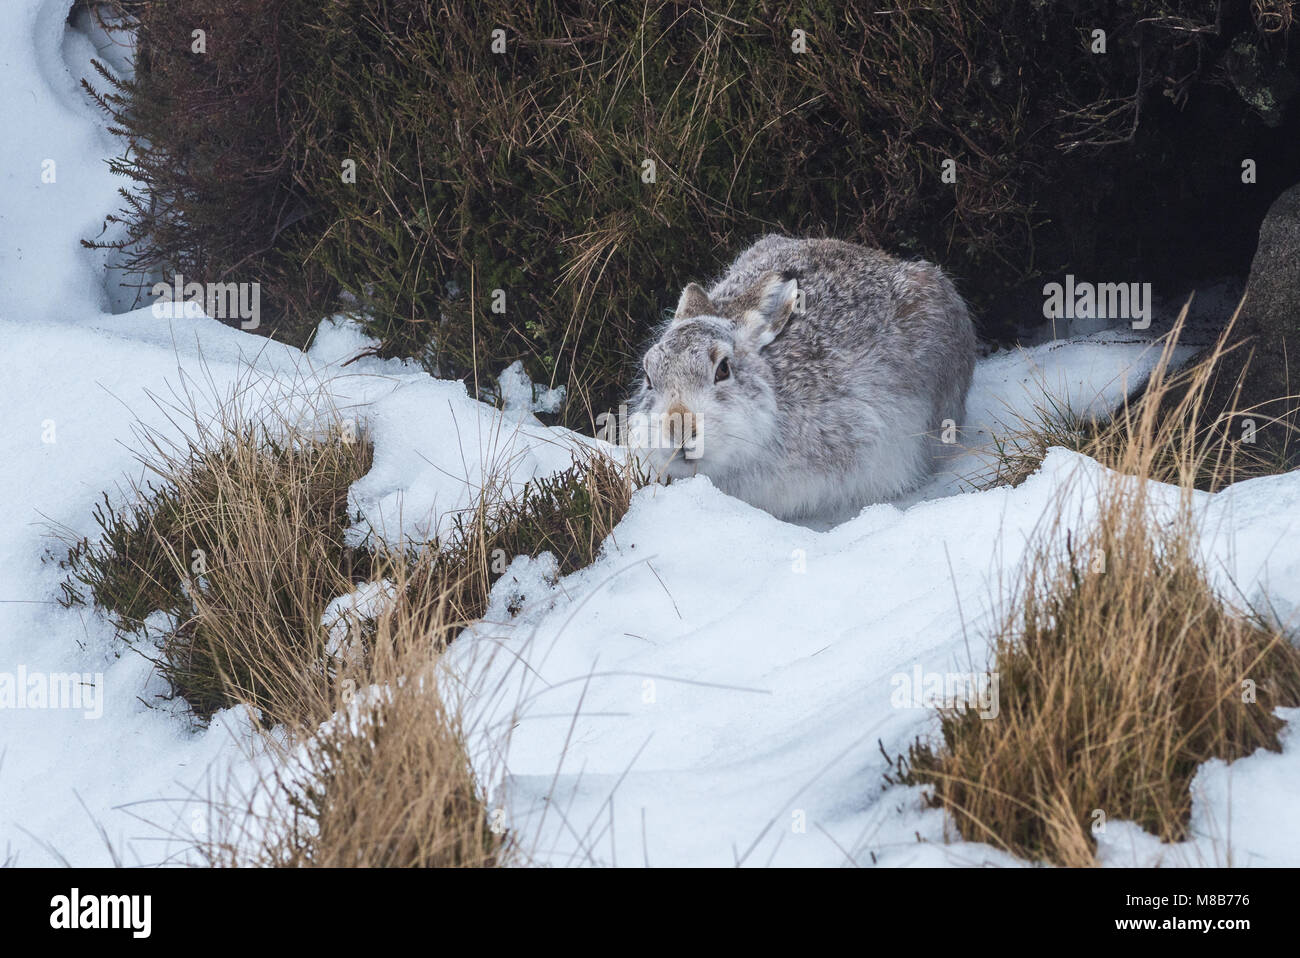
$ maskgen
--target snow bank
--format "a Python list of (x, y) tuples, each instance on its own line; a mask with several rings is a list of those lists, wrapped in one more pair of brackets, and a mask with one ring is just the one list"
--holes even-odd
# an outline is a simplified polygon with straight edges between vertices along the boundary
[[(602, 559), (531, 599), (519, 618), (481, 625), (454, 644), (448, 659), (472, 694), (462, 700), (481, 736), (477, 747), (511, 769), (500, 800), (520, 835), (539, 835), (532, 854), (547, 864), (836, 865), (1007, 864), (1004, 853), (968, 843), (944, 844), (943, 818), (906, 789), (880, 790), (888, 767), (879, 747), (898, 755), (917, 735), (937, 731), (932, 709), (899, 708), (894, 693), (901, 676), (982, 672), (989, 666), (983, 637), (999, 612), (996, 603), (1040, 521), (1060, 508), (1075, 529), (1090, 523), (1106, 470), (1084, 456), (1053, 449), (1040, 471), (1021, 486), (934, 500), (904, 510), (881, 504), (824, 533), (786, 524), (720, 494), (704, 477), (640, 491)], [(1290, 750), (1281, 755), (1262, 753), (1235, 764), (1209, 763), (1198, 776), (1194, 839), (1178, 847), (1106, 841), (1104, 858), (1111, 864), (1299, 863), (1300, 827), (1278, 839), (1289, 789), (1300, 783), (1300, 762)], [(1297, 588), (1300, 475), (1250, 482), (1200, 502), (1209, 508), (1203, 553), (1223, 586), (1289, 603)], [(1172, 506), (1177, 490), (1156, 486), (1154, 496)]]
[[(204, 317), (156, 318), (148, 308), (120, 316), (85, 316), (80, 323), (0, 320), (5, 349), (0, 366), (8, 390), (6, 424), (0, 442), (0, 581), (0, 673), (23, 667), (30, 673), (103, 673), (105, 717), (89, 722), (74, 712), (51, 710), (0, 711), (0, 795), (0, 849), (10, 840), (26, 864), (45, 860), (19, 827), (51, 842), (78, 864), (105, 861), (91, 819), (103, 821), (115, 805), (203, 789), (201, 781), (217, 760), (241, 761), (254, 740), (220, 724), (205, 732), (193, 731), (178, 702), (154, 709), (164, 688), (144, 659), (115, 642), (106, 623), (90, 610), (64, 610), (55, 603), (62, 571), (41, 556), (62, 554), (51, 533), (95, 535), (91, 510), (104, 489), (116, 505), (127, 500), (131, 483), (142, 481), (137, 422), (172, 440), (195, 427), (173, 408), (193, 403), (202, 418), (228, 414), (233, 395), (246, 416), (307, 405), (305, 397), (325, 398), (375, 439), (374, 468), (352, 489), (350, 507), (385, 536), (429, 538), (445, 528), (449, 513), (469, 507), (487, 475), (510, 486), (569, 467), (577, 440), (564, 430), (507, 422), (495, 409), (470, 399), (461, 383), (436, 381), (404, 363), (365, 358), (344, 368), (339, 359), (360, 341), (352, 324), (328, 322), (308, 355), (231, 329)], [(177, 816), (162, 806), (151, 811), (169, 823)]]

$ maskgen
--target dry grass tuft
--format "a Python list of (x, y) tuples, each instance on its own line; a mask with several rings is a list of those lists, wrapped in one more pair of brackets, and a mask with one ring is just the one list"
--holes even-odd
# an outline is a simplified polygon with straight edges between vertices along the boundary
[[(1115, 470), (1095, 492), (1095, 518), (1071, 529), (1071, 517), (1057, 514), (1041, 529), (992, 646), (1000, 693), (1000, 711), (989, 721), (969, 710), (941, 714), (942, 744), (917, 742), (902, 765), (903, 781), (933, 786), (932, 803), (946, 810), (963, 838), (992, 844), (1026, 858), (1073, 866), (1093, 864), (1096, 844), (1091, 828), (1098, 820), (1132, 820), (1167, 842), (1185, 837), (1191, 809), (1191, 781), (1199, 765), (1213, 757), (1230, 761), (1262, 748), (1279, 750), (1277, 707), (1300, 705), (1300, 654), (1284, 633), (1248, 611), (1229, 608), (1211, 586), (1198, 557), (1197, 485), (1221, 485), (1242, 474), (1231, 436), (1197, 426), (1213, 368), (1199, 365), (1177, 391), (1172, 391), (1167, 351), (1145, 394), (1082, 448)], [(1175, 491), (1143, 481), (1152, 477), (1174, 484)]]
[(1287, 442), (1278, 451), (1253, 443), (1254, 432), (1239, 428), (1244, 421), (1254, 419), (1254, 427), (1287, 423), (1289, 413), (1275, 414), (1264, 409), (1295, 404), (1300, 397), (1281, 397), (1257, 408), (1210, 407), (1223, 358), (1241, 347), (1231, 342), (1241, 308), (1240, 304), (1212, 348), (1192, 366), (1176, 371), (1171, 363), (1185, 325), (1188, 307), (1184, 307), (1162, 346), (1162, 353), (1145, 387), (1108, 417), (1080, 416), (1047, 392), (1029, 416), (1018, 416), (1014, 427), (993, 437), (993, 459), (987, 472), (975, 482), (978, 489), (1019, 485), (1037, 470), (1050, 447), (1062, 447), (1084, 454), (1115, 470), (1175, 485), (1189, 480), (1194, 488), (1213, 492), (1240, 480), (1286, 471)]
[(400, 562), (383, 570), (406, 600), (388, 603), (370, 618), (365, 657), (348, 656), (337, 672), (335, 713), (317, 729), (301, 731), (271, 777), (261, 782), (255, 796), (270, 798), (260, 812), (250, 801), (234, 816), (226, 815), (199, 849), (210, 865), (296, 867), (496, 867), (510, 862), (517, 851), (501, 820), (492, 818), (468, 759), (460, 716), (446, 703), (440, 690), (440, 644), (430, 639), (452, 630), (446, 596), (406, 588), (407, 563)]
[[(141, 462), (160, 484), (136, 486), (136, 503), (118, 511), (106, 503), (96, 512), (103, 535), (70, 543), (65, 601), (92, 601), (111, 616), (121, 635), (155, 665), (200, 720), (239, 704), (256, 710), (278, 769), (239, 814), (216, 816), (219, 824), (197, 846), (211, 864), (293, 866), (493, 866), (513, 854), (510, 837), (490, 819), (469, 762), (459, 714), (443, 701), (438, 682), (440, 654), (459, 631), (484, 615), (495, 579), (515, 556), (554, 552), (562, 575), (592, 563), (644, 479), (635, 466), (592, 452), (579, 455), (567, 472), (530, 481), (515, 495), (501, 482), (489, 481), (474, 507), (457, 517), (447, 542), (395, 546), (353, 546), (347, 491), (369, 468), (373, 450), (364, 432), (322, 398), (296, 396), (247, 412), (239, 397), (253, 394), (246, 382), (211, 413), (190, 394), (167, 408), (169, 421), (189, 420), (178, 444), (158, 430), (144, 429)], [(358, 593), (370, 599), (324, 622), (333, 599)]]
[[(161, 483), (135, 488), (136, 503), (117, 512), (107, 499), (96, 515), (104, 535), (72, 544), (67, 562), (71, 574), (63, 589), (67, 603), (90, 600), (110, 614), (121, 635), (152, 660), (173, 689), (201, 719), (238, 702), (254, 706), (269, 725), (321, 719), (331, 699), (331, 665), (319, 622), (331, 598), (352, 588), (344, 571), (355, 559), (346, 543), (348, 490), (369, 468), (373, 448), (351, 421), (328, 414), (307, 431), (291, 420), (252, 423), (233, 418), (200, 426), (191, 439), (176, 445), (156, 431), (145, 431), (144, 465)], [(146, 621), (160, 611), (168, 622), (154, 651), (156, 633)]]
[(517, 495), (508, 495), (498, 486), (488, 484), (472, 509), (455, 517), (453, 533), (446, 545), (412, 567), (405, 592), (413, 601), (427, 601), (426, 596), (444, 596), (449, 608), (449, 622), (457, 628), (479, 619), (485, 613), (491, 588), (514, 556), (550, 553), (557, 558), (557, 574), (563, 576), (590, 565), (627, 510), (633, 493), (649, 481), (641, 467), (631, 460), (618, 461), (596, 453), (578, 454), (570, 470), (530, 481)]

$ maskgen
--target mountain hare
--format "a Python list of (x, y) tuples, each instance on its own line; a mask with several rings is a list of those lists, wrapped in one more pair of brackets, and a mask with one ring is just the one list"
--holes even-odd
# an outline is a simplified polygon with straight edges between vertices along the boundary
[(662, 478), (706, 474), (718, 488), (786, 520), (844, 514), (915, 489), (941, 459), (952, 454), (974, 366), (976, 338), (965, 304), (944, 272), (930, 262), (901, 261), (877, 250), (831, 239), (800, 240), (769, 234), (750, 246), (708, 291), (691, 282), (682, 293), (672, 319), (643, 357), (643, 378), (631, 404), (637, 425), (631, 445), (644, 447), (652, 469)]

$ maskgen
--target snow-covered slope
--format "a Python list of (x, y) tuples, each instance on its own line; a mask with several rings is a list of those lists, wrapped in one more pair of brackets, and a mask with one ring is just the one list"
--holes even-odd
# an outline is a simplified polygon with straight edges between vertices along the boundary
[[(866, 864), (1006, 863), (1006, 855), (969, 844), (943, 845), (943, 816), (921, 810), (917, 796), (904, 789), (880, 792), (886, 765), (878, 744), (897, 755), (919, 734), (938, 730), (930, 710), (897, 706), (897, 678), (985, 670), (984, 634), (997, 609), (998, 576), (1014, 569), (1038, 521), (1060, 507), (1075, 529), (1089, 520), (1105, 470), (1087, 458), (1056, 449), (1038, 474), (1017, 488), (946, 497), (901, 509), (883, 503), (825, 533), (785, 524), (723, 495), (703, 477), (640, 493), (605, 556), (588, 569), (549, 586), (543, 561), (518, 560), (500, 589), (528, 596), (524, 612), (513, 621), (482, 625), (454, 645), (449, 659), (477, 693), (466, 698), (482, 729), (501, 736), (509, 726), (506, 802), (524, 835), (540, 834), (534, 852), (547, 863)], [(1288, 787), (1300, 781), (1300, 762), (1291, 752), (1205, 768), (1198, 783), (1214, 800), (1197, 804), (1198, 840), (1178, 849), (1140, 841), (1122, 826), (1102, 837), (1103, 854), (1111, 861), (1282, 863), (1300, 861), (1300, 828), (1285, 829)], [(1235, 585), (1257, 602), (1265, 593), (1278, 610), (1291, 610), (1300, 595), (1300, 550), (1291, 544), (1300, 528), (1300, 476), (1250, 481), (1201, 502), (1206, 511), (1205, 559), (1227, 595)]]
[[(880, 741), (892, 752), (934, 727), (929, 709), (892, 707), (895, 675), (983, 668), (982, 629), (1034, 526), (1074, 490), (1083, 511), (1097, 464), (1060, 450), (1022, 487), (971, 493), (963, 477), (982, 467), (975, 452), (904, 503), (875, 505), (849, 521), (824, 529), (786, 524), (721, 494), (703, 478), (642, 490), (597, 564), (556, 583), (545, 560), (517, 560), (499, 586), (487, 621), (458, 640), (448, 658), (483, 768), (507, 768), (492, 795), (538, 862), (645, 864), (1012, 864), (994, 849), (944, 841), (943, 820), (908, 789), (882, 790)], [(118, 203), (102, 160), (116, 150), (76, 88), (96, 41), (64, 24), (67, 3), (15, 0), (0, 42), (0, 123), (20, 134), (0, 141), (0, 377), (5, 387), (0, 449), (0, 675), (102, 674), (102, 710), (0, 709), (0, 850), (24, 864), (109, 862), (99, 826), (128, 863), (174, 860), (184, 843), (157, 839), (204, 825), (203, 799), (230, 779), (247, 782), (263, 757), (243, 715), (224, 712), (209, 729), (195, 729), (142, 657), (124, 648), (94, 611), (60, 607), (51, 526), (93, 535), (91, 509), (103, 489), (119, 500), (138, 475), (136, 420), (168, 434), (167, 402), (190, 395), (202, 411), (227, 402), (238, 382), (245, 413), (319, 394), (365, 422), (375, 441), (375, 466), (352, 490), (353, 503), (382, 534), (429, 537), (448, 511), (468, 504), (486, 474), (518, 481), (567, 467), (577, 436), (473, 401), (460, 383), (440, 382), (405, 364), (368, 358), (343, 366), (367, 344), (351, 324), (326, 322), (308, 355), (192, 315), (130, 311), (104, 279), (102, 259), (77, 246)], [(1106, 862), (1226, 862), (1247, 863), (1300, 863), (1300, 831), (1293, 812), (1300, 752), (1289, 737), (1287, 750), (1202, 769), (1192, 843), (1164, 847), (1125, 824), (1112, 822), (1101, 848)], [(987, 444), (989, 428), (1052, 392), (1081, 410), (1107, 404), (1140, 382), (1156, 359), (1148, 345), (1105, 334), (982, 360), (970, 402), (969, 445)], [(1300, 602), (1300, 478), (1287, 476), (1244, 483), (1206, 500), (1206, 555), (1217, 574), (1289, 617)], [(523, 594), (524, 612), (511, 620), (504, 608)], [(55, 182), (42, 182), (44, 160), (56, 160)]]

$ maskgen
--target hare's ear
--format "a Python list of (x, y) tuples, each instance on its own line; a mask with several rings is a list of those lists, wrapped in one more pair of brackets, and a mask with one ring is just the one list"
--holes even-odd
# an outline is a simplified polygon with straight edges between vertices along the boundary
[(799, 293), (796, 279), (784, 279), (777, 273), (767, 273), (756, 284), (756, 304), (743, 314), (742, 323), (758, 348), (762, 349), (776, 339), (785, 328), (794, 310)]
[(706, 291), (696, 283), (692, 282), (687, 285), (683, 291), (677, 305), (674, 316), (674, 322), (678, 322), (701, 315), (708, 315), (714, 310)]

